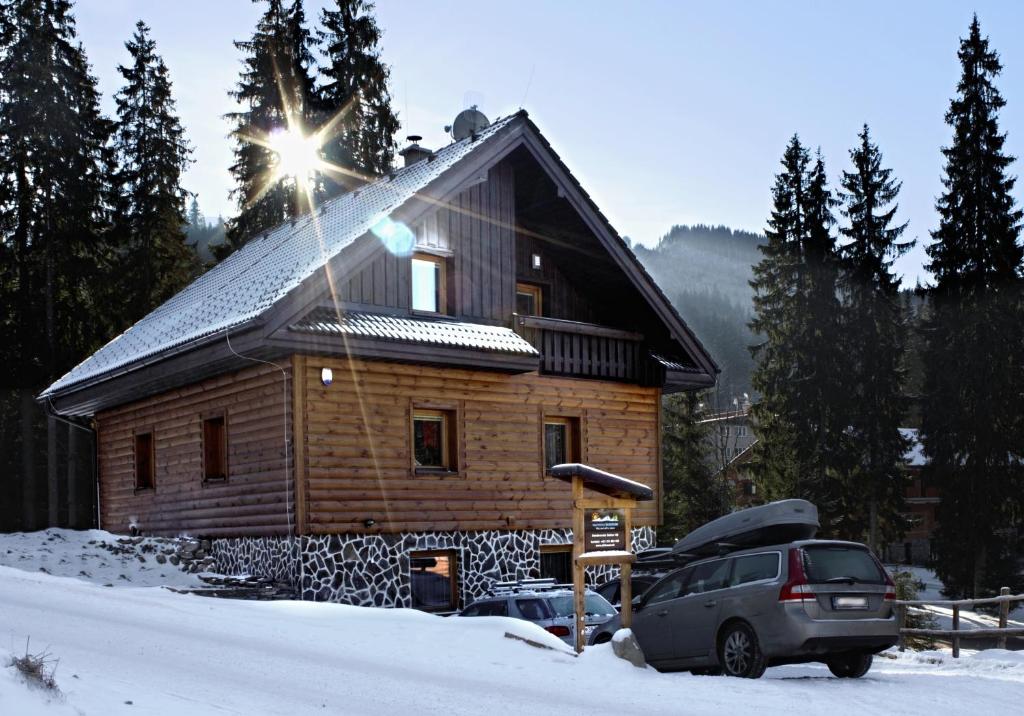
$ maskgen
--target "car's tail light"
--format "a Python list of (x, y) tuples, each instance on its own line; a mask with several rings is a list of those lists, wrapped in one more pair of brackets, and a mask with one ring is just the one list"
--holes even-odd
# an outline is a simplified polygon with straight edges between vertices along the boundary
[(877, 558), (872, 555), (875, 560), (877, 566), (884, 576), (886, 587), (886, 591), (884, 595), (884, 601), (892, 601), (896, 600), (896, 585), (888, 572)]
[(889, 573), (883, 565), (879, 564), (880, 571), (882, 569), (882, 574), (886, 576), (886, 592), (885, 601), (896, 601), (896, 584), (893, 580), (893, 578), (889, 576)]
[(783, 602), (794, 601), (816, 601), (816, 595), (807, 581), (803, 566), (800, 548), (790, 548), (788, 554), (788, 579), (780, 591), (779, 601)]
[(553, 625), (545, 628), (548, 632), (558, 637), (568, 637), (571, 633), (570, 629), (566, 626), (562, 625)]

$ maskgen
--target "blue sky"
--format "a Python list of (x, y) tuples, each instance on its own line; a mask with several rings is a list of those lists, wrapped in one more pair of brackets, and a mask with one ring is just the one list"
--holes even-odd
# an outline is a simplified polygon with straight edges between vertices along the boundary
[[(713, 223), (761, 232), (770, 210), (770, 186), (786, 141), (796, 131), (808, 145), (823, 149), (834, 184), (862, 123), (868, 122), (890, 165), (902, 181), (901, 216), (920, 245), (897, 264), (906, 284), (925, 278), (923, 245), (935, 223), (934, 200), (941, 190), (942, 146), (950, 138), (943, 117), (958, 78), (957, 48), (975, 10), (1005, 65), (1000, 87), (1008, 102), (1001, 119), (1011, 154), (1024, 156), (1024, 3), (1014, 2), (717, 2), (514, 2), (378, 0), (376, 14), (383, 31), (382, 54), (392, 68), (392, 99), (403, 123), (401, 134), (421, 134), (432, 148), (447, 142), (442, 128), (460, 110), (474, 102), (492, 119), (524, 106), (622, 235), (650, 245), (677, 223)], [(146, 20), (170, 69), (181, 114), (196, 152), (185, 182), (208, 215), (232, 215), (229, 126), (220, 116), (233, 108), (227, 93), (237, 79), (240, 57), (231, 40), (249, 37), (262, 6), (243, 0), (77, 0), (79, 33), (110, 110), (120, 79), (115, 66), (127, 60), (123, 45), (138, 18)], [(308, 17), (317, 17), (324, 0), (306, 0)]]

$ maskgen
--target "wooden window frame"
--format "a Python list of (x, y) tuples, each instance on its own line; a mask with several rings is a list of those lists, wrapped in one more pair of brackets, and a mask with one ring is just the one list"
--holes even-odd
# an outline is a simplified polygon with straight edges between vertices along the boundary
[[(422, 251), (416, 251), (411, 255), (410, 268), (410, 289), (409, 298), (410, 312), (414, 314), (427, 315), (448, 315), (448, 261), (446, 256)], [(415, 290), (413, 272), (411, 268), (411, 262), (416, 260), (430, 262), (439, 267), (438, 274), (438, 284), (436, 288), (437, 310), (433, 311), (413, 307), (413, 298)]]
[[(150, 426), (133, 430), (132, 439), (132, 463), (134, 487), (134, 495), (156, 492), (156, 440), (155, 429)], [(142, 487), (139, 482), (138, 440), (140, 436), (149, 436), (149, 446), (150, 484)]]
[[(229, 429), (228, 414), (226, 410), (219, 410), (200, 415), (200, 440), (202, 480), (202, 486), (219, 485), (227, 483), (230, 476), (230, 465), (228, 433)], [(220, 477), (210, 477), (206, 463), (207, 457), (206, 442), (207, 438), (206, 431), (207, 422), (218, 418), (222, 420), (222, 443), (224, 470), (224, 475)]]
[(543, 317), (543, 298), (544, 288), (540, 284), (518, 281), (516, 282), (516, 297), (520, 294), (527, 294), (532, 295), (534, 299), (535, 311), (532, 315), (538, 317)]
[[(460, 476), (464, 474), (464, 444), (463, 408), (462, 401), (430, 401), (413, 399), (409, 409), (409, 445), (410, 467), (413, 476), (424, 475), (442, 476)], [(437, 417), (442, 418), (442, 449), (444, 466), (438, 467), (417, 465), (415, 451), (415, 422), (418, 416)]]
[(449, 561), (450, 605), (446, 607), (431, 609), (422, 609), (422, 611), (433, 613), (450, 613), (458, 610), (460, 602), (459, 578), (460, 574), (459, 555), (459, 550), (453, 548), (449, 549), (413, 550), (408, 552), (409, 563), (410, 599), (412, 595), (412, 582), (413, 560), (417, 558), (447, 557)]
[(583, 411), (571, 410), (562, 410), (549, 412), (542, 410), (540, 416), (539, 447), (541, 472), (544, 477), (550, 475), (550, 471), (547, 466), (546, 443), (546, 425), (551, 424), (564, 424), (570, 427), (567, 444), (568, 450), (567, 458), (569, 462), (586, 463), (585, 447), (586, 443), (586, 423)]

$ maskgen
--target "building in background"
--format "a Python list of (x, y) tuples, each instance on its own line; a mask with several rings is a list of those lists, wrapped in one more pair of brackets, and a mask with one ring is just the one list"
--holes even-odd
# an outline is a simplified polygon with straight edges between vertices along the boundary
[(927, 564), (932, 558), (932, 537), (937, 525), (936, 514), (941, 498), (939, 487), (926, 483), (922, 476), (922, 469), (927, 463), (927, 458), (924, 453), (918, 430), (911, 428), (901, 428), (901, 432), (910, 445), (904, 457), (903, 466), (909, 479), (905, 492), (905, 501), (907, 510), (904, 514), (906, 532), (902, 542), (887, 545), (883, 554), (888, 561), (922, 565)]

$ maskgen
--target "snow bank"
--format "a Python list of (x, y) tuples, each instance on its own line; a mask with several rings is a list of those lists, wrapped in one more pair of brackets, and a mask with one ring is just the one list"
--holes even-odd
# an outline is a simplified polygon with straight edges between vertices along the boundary
[[(863, 680), (837, 680), (822, 665), (780, 666), (758, 681), (668, 674), (637, 668), (613, 656), (610, 644), (589, 648), (577, 659), (560, 640), (532, 624), (505, 618), (444, 618), (408, 610), (380, 610), (320, 603), (219, 600), (149, 588), (108, 589), (72, 578), (0, 567), (0, 659), (23, 649), (26, 637), (61, 660), (56, 677), (65, 699), (57, 702), (29, 689), (6, 667), (0, 668), (0, 714), (148, 714), (377, 714), (591, 714), (596, 713), (711, 714), (751, 712), (791, 716), (795, 703), (806, 713), (899, 712), (932, 716), (962, 708), (981, 713), (1015, 712), (1024, 689), (1024, 662), (1007, 651), (952, 660), (945, 653), (896, 654), (876, 659), (875, 669)], [(506, 632), (553, 647), (543, 650), (504, 636)]]

